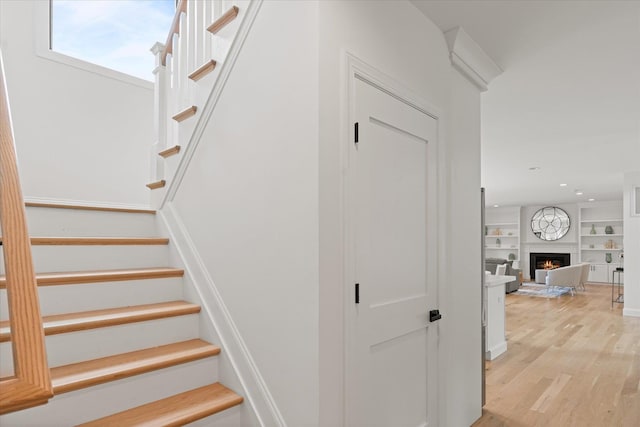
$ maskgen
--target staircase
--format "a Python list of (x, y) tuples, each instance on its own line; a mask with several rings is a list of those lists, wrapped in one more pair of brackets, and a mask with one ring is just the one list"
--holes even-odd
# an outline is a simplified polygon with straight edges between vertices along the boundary
[(211, 96), (224, 82), (220, 69), (224, 66), (238, 32), (240, 24), (246, 15), (247, 9), (253, 0), (239, 0), (232, 2), (225, 0), (180, 0), (177, 5), (177, 11), (165, 45), (158, 43), (151, 50), (156, 55), (154, 109), (156, 117), (155, 124), (155, 141), (152, 148), (152, 181), (146, 185), (152, 192), (152, 205), (162, 207), (164, 197), (176, 174), (185, 151), (198, 130), (198, 123), (206, 120), (201, 120), (206, 105), (211, 103)]
[[(35, 204), (26, 208), (45, 334), (47, 354), (54, 394), (48, 404), (3, 415), (0, 419), (1, 426), (67, 426), (76, 425), (99, 426), (178, 426), (206, 418), (203, 425), (215, 425), (217, 414), (238, 407), (244, 398), (218, 382), (218, 355), (223, 349), (202, 339), (199, 319), (200, 305), (185, 300), (183, 284), (184, 271), (169, 265), (168, 239), (157, 237), (155, 214), (151, 211), (102, 209)], [(7, 301), (3, 266), (0, 268), (0, 377), (12, 376), (11, 334), (7, 320)], [(240, 415), (231, 413), (225, 416), (225, 424), (239, 424)]]

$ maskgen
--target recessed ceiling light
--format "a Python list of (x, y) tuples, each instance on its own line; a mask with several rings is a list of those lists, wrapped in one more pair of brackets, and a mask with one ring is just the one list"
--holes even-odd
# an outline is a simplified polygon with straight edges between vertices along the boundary
[(575, 194), (578, 196), (585, 194), (582, 192), (584, 191), (579, 190), (575, 190)]
[(589, 198), (588, 201), (591, 202), (595, 201), (595, 199), (593, 198)]
[(565, 187), (568, 185), (566, 183), (562, 183), (561, 182), (560, 187)]
[(495, 208), (498, 208), (499, 206), (500, 205), (496, 204), (492, 206)]
[(537, 166), (533, 166), (535, 167), (529, 167), (530, 172), (531, 171), (540, 170), (541, 168)]

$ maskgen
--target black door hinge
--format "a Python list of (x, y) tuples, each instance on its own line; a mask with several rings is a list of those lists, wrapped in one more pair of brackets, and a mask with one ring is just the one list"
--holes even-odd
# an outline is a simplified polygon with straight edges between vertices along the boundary
[(354, 142), (357, 144), (359, 141), (359, 124), (360, 123), (356, 122), (354, 124)]
[(355, 286), (355, 303), (358, 304), (359, 304), (360, 297), (359, 292), (359, 283), (356, 283)]

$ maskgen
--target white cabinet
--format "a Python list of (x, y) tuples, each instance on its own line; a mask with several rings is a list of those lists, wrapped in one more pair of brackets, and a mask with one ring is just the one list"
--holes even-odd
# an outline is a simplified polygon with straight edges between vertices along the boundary
[(505, 331), (506, 320), (505, 311), (505, 283), (515, 280), (515, 276), (499, 276), (487, 275), (485, 278), (485, 317), (486, 315), (485, 356), (486, 360), (492, 360), (496, 358), (507, 350), (507, 343)]
[(623, 249), (624, 230), (622, 217), (623, 209), (621, 200), (612, 202), (590, 203), (579, 205), (579, 253), (580, 261), (590, 263), (591, 267), (588, 281), (595, 282), (610, 282), (613, 270), (618, 267)]
[(497, 208), (489, 207), (485, 207), (485, 254), (486, 258), (499, 258), (520, 260), (520, 207), (501, 207)]
[(588, 282), (599, 282), (610, 283), (612, 280), (613, 272), (616, 268), (620, 266), (618, 263), (613, 264), (591, 264), (589, 273)]
[(605, 264), (591, 264), (588, 279), (589, 282), (607, 282), (608, 276), (608, 266)]

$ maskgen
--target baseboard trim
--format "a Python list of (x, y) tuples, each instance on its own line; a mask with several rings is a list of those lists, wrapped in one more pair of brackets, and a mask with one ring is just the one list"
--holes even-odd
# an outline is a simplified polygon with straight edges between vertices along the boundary
[(486, 352), (485, 357), (488, 360), (493, 360), (497, 358), (499, 356), (507, 351), (507, 343), (508, 342), (504, 341), (494, 346)]
[(168, 202), (158, 214), (169, 234), (170, 240), (184, 264), (185, 275), (189, 275), (199, 297), (202, 309), (201, 313), (213, 325), (220, 339), (220, 343), (243, 388), (243, 395), (248, 403), (252, 408), (261, 426), (280, 426), (285, 427), (286, 423), (275, 402), (232, 318), (179, 214), (175, 209), (172, 202)]
[(623, 311), (623, 316), (634, 317), (640, 317), (640, 309), (624, 308)]
[(47, 207), (92, 210), (137, 213), (145, 213), (154, 214), (155, 210), (151, 209), (149, 205), (140, 205), (126, 204), (111, 202), (92, 201), (84, 200), (60, 199), (36, 197), (25, 197), (24, 200), (27, 207)]

